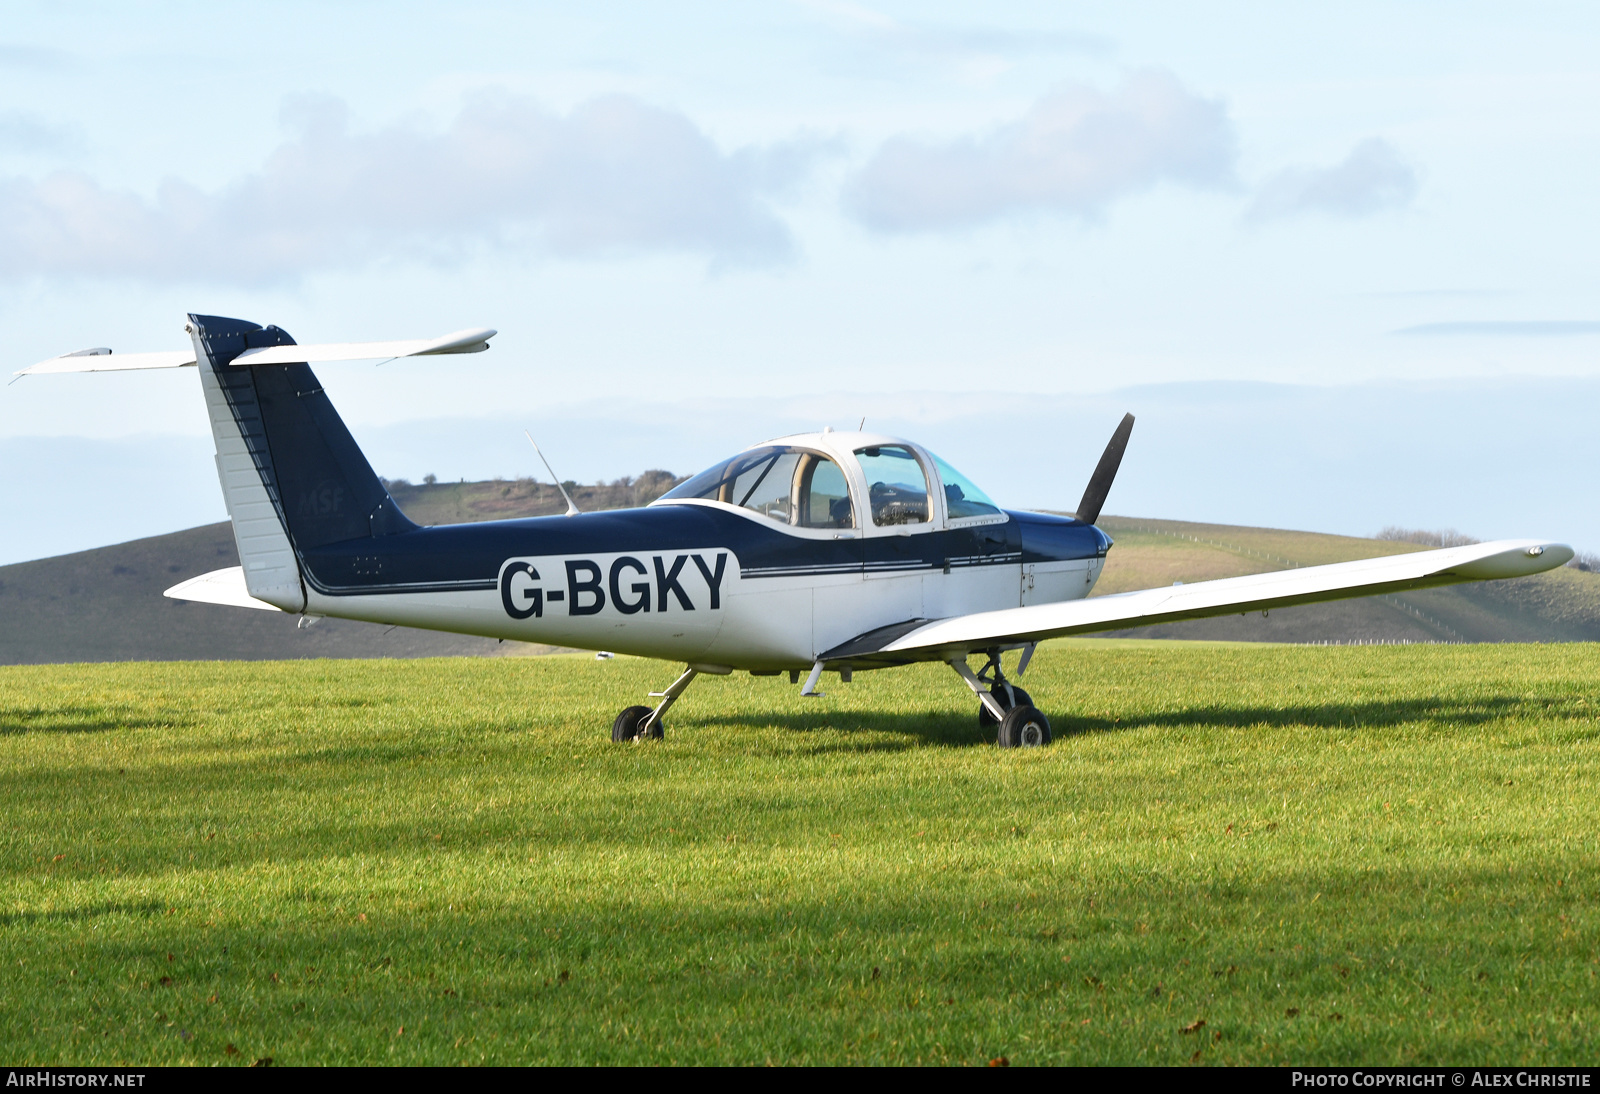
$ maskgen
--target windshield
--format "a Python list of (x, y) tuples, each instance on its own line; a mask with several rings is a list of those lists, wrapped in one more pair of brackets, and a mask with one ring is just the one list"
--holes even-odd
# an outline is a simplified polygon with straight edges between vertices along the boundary
[(836, 464), (825, 456), (797, 448), (765, 447), (745, 452), (714, 465), (663, 495), (662, 501), (694, 498), (719, 501), (745, 508), (781, 524), (810, 528), (849, 528), (854, 526), (853, 512), (844, 476)]
[(901, 445), (882, 445), (857, 449), (855, 453), (868, 485), (873, 522), (877, 527), (924, 523), (929, 520), (929, 513), (926, 478), (920, 463), (909, 448)]
[(999, 515), (1000, 509), (987, 496), (969, 480), (945, 461), (934, 454), (933, 458), (944, 485), (949, 520), (973, 517)]

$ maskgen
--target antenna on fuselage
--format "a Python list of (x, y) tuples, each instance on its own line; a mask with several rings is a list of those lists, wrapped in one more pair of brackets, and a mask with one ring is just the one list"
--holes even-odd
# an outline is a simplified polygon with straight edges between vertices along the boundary
[(525, 437), (528, 439), (546, 468), (566, 502), (567, 506), (566, 516), (579, 515), (580, 511), (562, 483), (556, 475), (541, 450), (528, 431), (524, 430)]
[(865, 415), (863, 416), (858, 426), (858, 433), (864, 430)]

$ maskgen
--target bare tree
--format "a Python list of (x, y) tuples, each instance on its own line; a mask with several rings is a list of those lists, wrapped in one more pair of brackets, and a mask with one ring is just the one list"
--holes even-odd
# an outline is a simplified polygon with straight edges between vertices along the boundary
[(1482, 541), (1463, 535), (1454, 529), (1432, 530), (1411, 529), (1397, 526), (1387, 526), (1377, 533), (1375, 539), (1402, 542), (1406, 542), (1435, 547), (1454, 547), (1476, 544)]

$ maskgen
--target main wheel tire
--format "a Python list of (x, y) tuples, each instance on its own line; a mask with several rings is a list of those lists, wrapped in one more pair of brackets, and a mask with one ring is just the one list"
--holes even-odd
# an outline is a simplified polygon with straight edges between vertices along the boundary
[(1050, 743), (1051, 737), (1049, 724), (1043, 713), (1031, 705), (1020, 703), (1008, 711), (999, 728), (997, 742), (1003, 748), (1028, 747), (1041, 747)]
[[(1025, 690), (1013, 684), (1012, 691), (1015, 697), (1015, 704), (1008, 704), (1005, 688), (998, 685), (991, 686), (990, 694), (994, 696), (1003, 708), (1010, 709), (1010, 705), (1032, 705), (1031, 698)], [(985, 704), (980, 703), (978, 715), (980, 728), (993, 729), (999, 724)]]
[[(617, 743), (633, 741), (639, 738), (641, 725), (652, 712), (652, 708), (645, 706), (630, 706), (622, 711), (614, 722), (612, 732), (612, 741)], [(651, 728), (650, 737), (657, 738), (662, 737), (662, 727), (659, 723)]]

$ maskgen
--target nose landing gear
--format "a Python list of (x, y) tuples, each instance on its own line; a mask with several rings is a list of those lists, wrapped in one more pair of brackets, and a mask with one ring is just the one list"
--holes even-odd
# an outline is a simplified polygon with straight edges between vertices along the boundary
[(650, 697), (661, 700), (656, 707), (630, 706), (619, 714), (613, 724), (612, 741), (618, 743), (646, 739), (661, 739), (664, 735), (664, 715), (699, 674), (727, 675), (733, 671), (731, 667), (717, 664), (696, 663), (687, 666), (681, 676), (664, 691), (650, 693)]
[(662, 720), (666, 712), (702, 670), (689, 665), (680, 677), (662, 693), (650, 693), (651, 698), (660, 698), (660, 702), (654, 709), (644, 706), (629, 706), (619, 714), (613, 724), (612, 741), (618, 743), (646, 739), (661, 739), (664, 735), (664, 724)]

